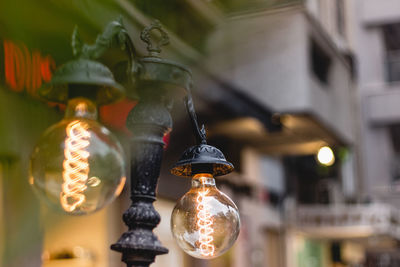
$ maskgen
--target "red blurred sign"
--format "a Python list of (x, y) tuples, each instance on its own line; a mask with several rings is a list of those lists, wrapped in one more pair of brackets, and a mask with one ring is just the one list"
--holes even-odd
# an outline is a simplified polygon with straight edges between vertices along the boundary
[(36, 96), (37, 89), (41, 87), (43, 83), (51, 81), (52, 73), (56, 66), (54, 59), (49, 55), (43, 56), (38, 50), (31, 51), (22, 43), (17, 44), (8, 40), (3, 41), (4, 53), (4, 66), (5, 82), (11, 90), (18, 92), (26, 91), (30, 95)]

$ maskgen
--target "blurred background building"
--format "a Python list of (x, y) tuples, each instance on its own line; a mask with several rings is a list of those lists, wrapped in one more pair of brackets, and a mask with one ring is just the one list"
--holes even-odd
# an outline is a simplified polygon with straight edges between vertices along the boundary
[[(163, 220), (155, 231), (171, 253), (158, 257), (154, 266), (173, 267), (313, 267), (344, 266), (393, 267), (400, 266), (400, 138), (400, 2), (395, 0), (208, 0), (101, 0), (57, 1), (3, 0), (0, 19), (0, 267), (63, 267), (121, 267), (120, 255), (109, 250), (109, 244), (114, 243), (125, 228), (120, 217), (129, 204), (127, 192), (105, 210), (86, 217), (68, 217), (49, 210), (37, 200), (28, 183), (29, 158), (36, 141), (44, 130), (62, 117), (64, 107), (42, 102), (37, 95), (37, 89), (50, 79), (55, 68), (71, 58), (70, 37), (74, 26), (79, 25), (84, 41), (91, 42), (107, 23), (121, 14), (140, 54), (145, 53), (138, 37), (140, 30), (154, 19), (159, 19), (171, 35), (171, 43), (162, 56), (184, 63), (192, 69), (195, 81), (194, 95), (200, 122), (206, 124), (210, 143), (220, 148), (236, 168), (235, 172), (217, 181), (220, 187), (238, 204), (242, 221), (241, 233), (235, 246), (222, 257), (211, 261), (196, 260), (184, 254), (175, 244), (169, 229), (170, 214), (175, 203), (190, 187), (190, 181), (169, 174), (169, 170), (186, 147), (194, 142), (183, 104), (177, 100), (173, 110), (175, 130), (168, 136), (156, 206)], [(100, 109), (100, 120), (118, 135), (126, 148), (128, 143), (123, 120), (135, 102), (124, 101)], [(332, 148), (335, 158), (330, 166), (321, 164), (317, 157), (319, 149), (325, 146)], [(120, 55), (110, 54), (101, 59), (111, 67), (121, 59)]]

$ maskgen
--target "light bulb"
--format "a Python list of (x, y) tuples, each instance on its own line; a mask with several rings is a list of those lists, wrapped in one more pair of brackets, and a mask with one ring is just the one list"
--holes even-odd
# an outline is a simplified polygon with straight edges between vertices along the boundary
[(121, 193), (126, 180), (123, 150), (118, 141), (109, 130), (96, 121), (97, 117), (97, 111), (95, 106), (90, 100), (83, 98), (74, 98), (68, 102), (64, 120), (47, 129), (37, 144), (31, 157), (30, 172), (30, 182), (39, 197), (43, 199), (51, 206), (66, 213), (79, 215), (94, 212), (105, 206)]
[(329, 166), (333, 165), (335, 161), (335, 157), (333, 152), (331, 148), (327, 146), (325, 146), (320, 148), (317, 154), (317, 158), (318, 160), (322, 165)]
[(209, 259), (217, 257), (221, 255), (231, 247), (237, 238), (240, 230), (240, 219), (238, 210), (236, 206), (230, 198), (216, 188), (213, 176), (209, 174), (195, 174), (192, 180), (192, 188), (178, 201), (172, 213), (171, 220), (171, 229), (174, 237), (178, 244), (185, 252), (194, 257), (204, 259)]

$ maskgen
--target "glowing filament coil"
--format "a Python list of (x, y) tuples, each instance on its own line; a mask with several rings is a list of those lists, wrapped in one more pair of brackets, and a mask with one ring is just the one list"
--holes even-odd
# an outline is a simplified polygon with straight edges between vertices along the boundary
[(214, 231), (212, 227), (213, 223), (210, 212), (209, 197), (206, 195), (209, 193), (209, 189), (204, 189), (206, 190), (199, 191), (196, 199), (197, 201), (197, 225), (199, 229), (199, 241), (198, 239), (200, 252), (204, 256), (214, 256), (215, 246), (212, 244), (213, 240), (212, 234)]
[(88, 179), (89, 167), (88, 158), (91, 154), (86, 150), (90, 144), (89, 140), (90, 138), (90, 133), (88, 130), (89, 126), (87, 123), (77, 120), (75, 120), (67, 125), (66, 130), (67, 137), (65, 140), (65, 145), (64, 154), (65, 158), (63, 162), (63, 178), (64, 182), (62, 185), (62, 191), (60, 197), (61, 204), (64, 210), (68, 212), (72, 212), (84, 202), (86, 198), (84, 192), (87, 188), (86, 183)]

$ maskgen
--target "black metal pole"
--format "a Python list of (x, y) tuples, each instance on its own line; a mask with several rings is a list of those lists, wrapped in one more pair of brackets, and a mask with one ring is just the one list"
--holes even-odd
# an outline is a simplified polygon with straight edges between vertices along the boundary
[(126, 263), (128, 267), (147, 267), (154, 261), (156, 256), (168, 253), (168, 249), (163, 246), (153, 232), (153, 229), (160, 223), (160, 216), (154, 208), (153, 203), (156, 199), (156, 188), (158, 181), (162, 159), (164, 143), (163, 136), (172, 129), (172, 120), (168, 110), (163, 104), (159, 97), (148, 97), (142, 98), (141, 101), (130, 113), (127, 120), (127, 126), (133, 134), (131, 142), (131, 197), (132, 203), (129, 209), (124, 213), (123, 219), (129, 230), (123, 234), (117, 243), (112, 245), (111, 248), (122, 253), (122, 260)]

